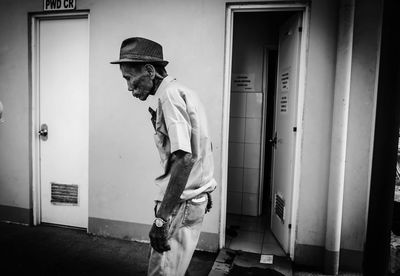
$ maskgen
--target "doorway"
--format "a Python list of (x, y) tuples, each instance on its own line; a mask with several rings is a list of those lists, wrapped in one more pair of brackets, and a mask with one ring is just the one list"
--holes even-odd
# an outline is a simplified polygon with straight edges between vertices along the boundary
[(290, 9), (266, 10), (267, 11), (243, 10), (232, 14), (231, 71), (229, 126), (227, 172), (226, 224), (224, 245), (228, 248), (262, 254), (270, 254), (278, 256), (292, 255), (291, 236), (293, 216), (294, 178), (298, 112), (299, 68), (303, 18), (303, 10)]
[(88, 13), (80, 14), (38, 15), (32, 15), (32, 118), (33, 166), (34, 224), (46, 223), (50, 224), (82, 228), (87, 228), (88, 222), (88, 179), (89, 103), (89, 44)]

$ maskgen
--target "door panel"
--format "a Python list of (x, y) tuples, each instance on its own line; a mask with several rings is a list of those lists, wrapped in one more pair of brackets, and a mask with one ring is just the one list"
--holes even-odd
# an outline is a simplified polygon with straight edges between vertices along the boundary
[(88, 111), (89, 104), (88, 81), (88, 22), (87, 18), (70, 19), (44, 19), (39, 22), (38, 44), (39, 50), (39, 114), (41, 126), (47, 125), (47, 136), (42, 134), (40, 141), (40, 174), (41, 196), (41, 216), (42, 222), (87, 228), (88, 212)]
[(298, 67), (299, 59), (301, 15), (297, 14), (287, 20), (280, 28), (278, 55), (278, 66), (275, 105), (275, 116), (274, 129), (275, 136), (273, 164), (273, 180), (272, 195), (273, 205), (271, 217), (271, 229), (285, 251), (289, 253), (289, 245), (291, 214), (293, 176), (294, 147), (296, 131), (295, 130), (297, 99), (298, 77)]

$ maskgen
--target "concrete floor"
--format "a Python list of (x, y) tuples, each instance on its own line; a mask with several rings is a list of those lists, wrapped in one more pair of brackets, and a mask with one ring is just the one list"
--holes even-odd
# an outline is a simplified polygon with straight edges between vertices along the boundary
[[(0, 222), (0, 248), (2, 255), (0, 259), (1, 269), (1, 275), (52, 275), (146, 275), (149, 249), (149, 245), (141, 243), (88, 235), (85, 231), (51, 226), (40, 226), (32, 227)], [(212, 267), (217, 254), (196, 251), (189, 268), (190, 275), (204, 276), (208, 274)]]
[[(329, 276), (309, 267), (302, 267), (292, 264), (288, 257), (274, 256), (273, 260), (273, 264), (260, 264), (260, 254), (248, 252), (232, 250), (230, 249), (222, 249), (219, 253), (209, 276)], [(338, 276), (362, 276), (362, 273), (340, 271)]]
[[(81, 230), (42, 225), (33, 227), (0, 222), (0, 246), (1, 254), (0, 263), (0, 275), (50, 275), (54, 276), (66, 275), (146, 275), (149, 249), (149, 244), (96, 236), (88, 234)], [(189, 267), (189, 275), (194, 276), (204, 276), (209, 275), (218, 254), (214, 253), (196, 251)], [(272, 272), (265, 274), (266, 270), (258, 271), (255, 267), (251, 269), (238, 267), (236, 272), (232, 271), (228, 275), (271, 275), (276, 275)], [(287, 275), (300, 276), (320, 276), (324, 274), (303, 269), (295, 268), (293, 272)], [(341, 272), (340, 276), (361, 276), (361, 274)]]

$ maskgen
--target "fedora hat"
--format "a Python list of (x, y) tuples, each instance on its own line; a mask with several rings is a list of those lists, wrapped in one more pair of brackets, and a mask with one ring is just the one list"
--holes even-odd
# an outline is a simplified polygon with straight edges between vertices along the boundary
[(111, 64), (132, 63), (147, 63), (160, 64), (164, 66), (168, 65), (168, 61), (163, 60), (163, 54), (161, 45), (151, 40), (145, 38), (137, 37), (133, 37), (124, 40), (121, 45), (120, 51), (120, 55), (119, 60), (111, 62)]

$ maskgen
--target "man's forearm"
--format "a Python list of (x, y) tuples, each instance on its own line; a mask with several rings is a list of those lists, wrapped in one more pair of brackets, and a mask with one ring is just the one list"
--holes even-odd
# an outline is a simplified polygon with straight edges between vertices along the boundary
[(174, 153), (175, 159), (172, 165), (171, 170), (171, 175), (164, 197), (160, 207), (157, 213), (157, 217), (164, 218), (162, 219), (167, 220), (171, 213), (173, 209), (178, 203), (181, 195), (184, 190), (190, 174), (192, 168), (194, 164), (191, 153), (181, 152)]

